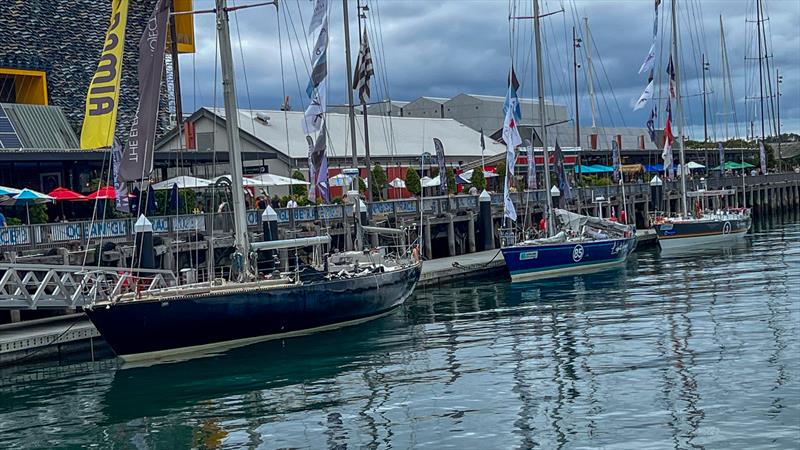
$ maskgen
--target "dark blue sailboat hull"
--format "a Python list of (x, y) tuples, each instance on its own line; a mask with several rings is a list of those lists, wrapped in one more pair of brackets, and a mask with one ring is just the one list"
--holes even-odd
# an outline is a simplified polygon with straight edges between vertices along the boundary
[(290, 336), (348, 325), (382, 314), (403, 303), (412, 292), (420, 276), (421, 266), (417, 264), (403, 269), (354, 278), (232, 293), (202, 295), (168, 300), (136, 300), (96, 306), (85, 311), (89, 317), (117, 355), (126, 360), (150, 359), (223, 347), (232, 347), (277, 337)]
[(513, 282), (518, 281), (525, 281), (560, 276), (568, 274), (581, 273), (597, 270), (623, 263), (635, 247), (636, 237), (627, 238), (553, 244), (519, 245), (502, 248), (502, 252), (511, 277)]

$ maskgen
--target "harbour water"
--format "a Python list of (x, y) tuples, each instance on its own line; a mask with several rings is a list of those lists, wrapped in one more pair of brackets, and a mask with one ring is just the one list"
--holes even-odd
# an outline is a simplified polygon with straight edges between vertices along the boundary
[(800, 222), (794, 218), (757, 224), (745, 240), (725, 248), (690, 254), (662, 254), (656, 249), (636, 252), (625, 267), (592, 275), (515, 285), (505, 281), (477, 280), (419, 290), (403, 308), (370, 323), (333, 332), (256, 345), (185, 362), (138, 368), (122, 368), (113, 361), (21, 369), (0, 374), (0, 448), (391, 448), (468, 449), (521, 448), (797, 448), (800, 435)]

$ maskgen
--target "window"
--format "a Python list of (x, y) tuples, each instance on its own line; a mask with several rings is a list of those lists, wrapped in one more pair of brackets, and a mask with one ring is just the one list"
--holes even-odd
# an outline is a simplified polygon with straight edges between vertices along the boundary
[(44, 71), (40, 71), (19, 69), (5, 68), (0, 67), (0, 102), (47, 105), (48, 101), (46, 75)]

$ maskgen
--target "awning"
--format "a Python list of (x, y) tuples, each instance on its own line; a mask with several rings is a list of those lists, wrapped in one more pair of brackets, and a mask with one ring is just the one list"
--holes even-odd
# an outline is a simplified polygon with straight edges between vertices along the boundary
[(641, 164), (625, 164), (627, 165), (622, 165), (621, 170), (626, 173), (634, 173), (643, 172), (645, 167)]

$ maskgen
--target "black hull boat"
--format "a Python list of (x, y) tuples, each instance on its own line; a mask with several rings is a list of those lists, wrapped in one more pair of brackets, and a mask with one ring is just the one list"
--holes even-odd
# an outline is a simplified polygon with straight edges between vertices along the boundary
[(738, 238), (743, 237), (749, 230), (752, 223), (749, 210), (733, 212), (725, 212), (707, 215), (700, 218), (670, 218), (657, 220), (654, 226), (659, 244), (663, 250), (694, 248), (698, 249), (712, 245), (716, 245), (734, 241)]
[(356, 324), (381, 315), (402, 304), (413, 291), (421, 272), (421, 265), (417, 263), (365, 275), (306, 283), (292, 283), (282, 280), (254, 282), (193, 289), (189, 287), (170, 296), (157, 295), (115, 302), (98, 303), (86, 309), (86, 313), (117, 355), (127, 362), (173, 358), (178, 355), (231, 348), (265, 340), (305, 334)]

